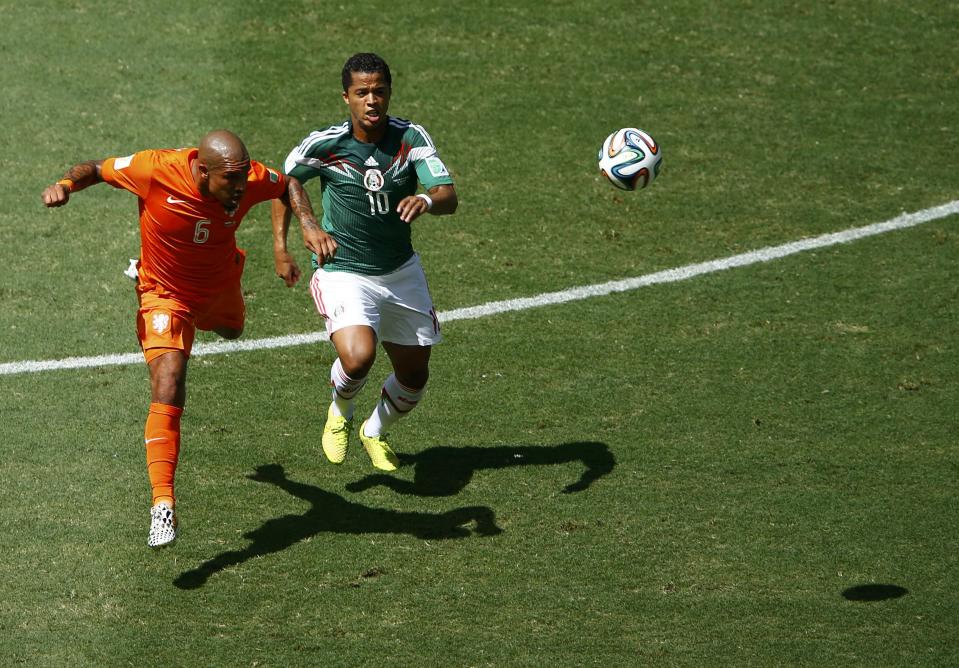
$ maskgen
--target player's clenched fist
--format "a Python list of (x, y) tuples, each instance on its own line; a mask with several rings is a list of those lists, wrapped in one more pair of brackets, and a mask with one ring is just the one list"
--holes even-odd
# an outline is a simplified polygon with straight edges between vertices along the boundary
[(50, 207), (57, 207), (62, 206), (68, 203), (71, 190), (68, 184), (62, 182), (58, 182), (45, 188), (42, 194), (42, 200), (45, 206)]

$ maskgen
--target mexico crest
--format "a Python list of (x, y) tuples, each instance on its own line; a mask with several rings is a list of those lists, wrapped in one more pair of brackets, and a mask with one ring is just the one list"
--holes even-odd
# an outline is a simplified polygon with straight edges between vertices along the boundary
[(378, 169), (369, 169), (365, 172), (364, 179), (364, 186), (370, 191), (375, 192), (381, 190), (384, 184), (384, 178), (381, 171)]

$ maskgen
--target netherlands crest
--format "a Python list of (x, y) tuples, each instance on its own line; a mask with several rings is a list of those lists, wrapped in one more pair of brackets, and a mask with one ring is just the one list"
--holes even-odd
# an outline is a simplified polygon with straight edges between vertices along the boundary
[(161, 334), (169, 328), (170, 318), (169, 314), (163, 313), (155, 313), (152, 317), (152, 326), (156, 334)]

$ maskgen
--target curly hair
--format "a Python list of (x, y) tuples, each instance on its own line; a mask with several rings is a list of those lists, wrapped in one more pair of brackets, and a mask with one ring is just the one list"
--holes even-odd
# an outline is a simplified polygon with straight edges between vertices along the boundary
[(391, 73), (388, 65), (381, 57), (374, 53), (357, 53), (349, 58), (344, 65), (342, 72), (342, 83), (344, 92), (348, 91), (350, 85), (352, 81), (352, 72), (373, 73), (381, 73), (387, 85), (391, 87)]

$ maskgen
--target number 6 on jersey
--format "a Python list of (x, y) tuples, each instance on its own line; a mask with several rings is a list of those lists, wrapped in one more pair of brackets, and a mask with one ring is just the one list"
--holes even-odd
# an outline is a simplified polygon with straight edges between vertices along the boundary
[(207, 226), (211, 224), (211, 220), (201, 220), (196, 221), (194, 237), (193, 242), (199, 244), (203, 244), (209, 239), (210, 231)]

